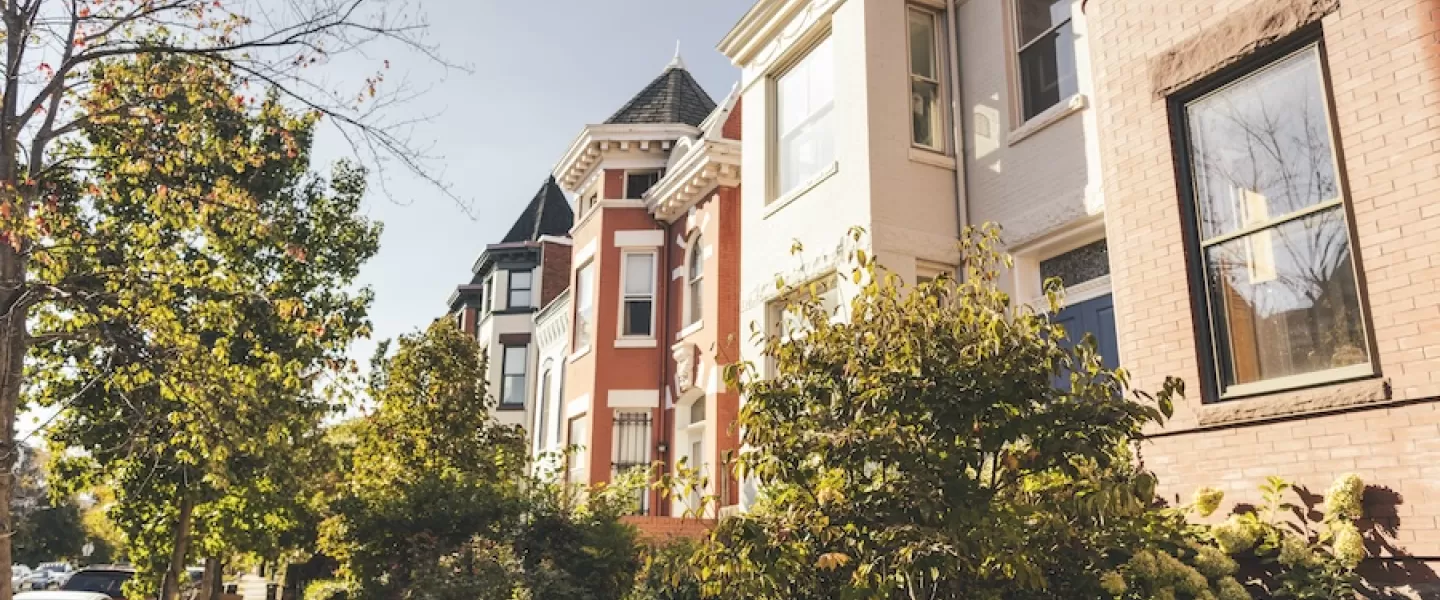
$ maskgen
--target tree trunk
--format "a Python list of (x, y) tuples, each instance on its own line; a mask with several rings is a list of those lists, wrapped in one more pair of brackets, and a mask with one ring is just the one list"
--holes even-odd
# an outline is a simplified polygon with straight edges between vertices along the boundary
[(179, 513), (175, 530), (174, 543), (169, 565), (162, 588), (161, 600), (179, 600), (182, 582), (188, 577), (185, 564), (190, 538), (190, 532), (193, 508), (193, 499), (187, 494), (182, 493), (180, 500)]
[(223, 592), (223, 564), (218, 556), (206, 557), (205, 566), (205, 573), (202, 580), (202, 586), (200, 600), (219, 600)]

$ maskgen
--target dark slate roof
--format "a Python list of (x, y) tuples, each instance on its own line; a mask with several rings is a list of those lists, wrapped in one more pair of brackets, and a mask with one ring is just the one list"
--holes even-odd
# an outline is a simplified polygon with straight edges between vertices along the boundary
[(573, 211), (553, 176), (550, 176), (524, 210), (500, 243), (536, 241), (543, 235), (568, 236), (574, 221)]
[(674, 63), (606, 121), (605, 124), (654, 124), (681, 123), (698, 127), (716, 107), (715, 102), (684, 67)]

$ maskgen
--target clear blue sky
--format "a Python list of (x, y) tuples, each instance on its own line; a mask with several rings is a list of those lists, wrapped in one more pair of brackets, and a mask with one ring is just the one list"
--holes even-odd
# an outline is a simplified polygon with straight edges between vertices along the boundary
[[(430, 24), (429, 39), (448, 60), (467, 65), (472, 72), (445, 71), (417, 56), (395, 53), (388, 81), (406, 75), (417, 86), (434, 86), (403, 113), (440, 115), (415, 130), (413, 139), (428, 147), (456, 194), (473, 204), (472, 216), (422, 182), (393, 169), (389, 187), (399, 203), (372, 192), (367, 208), (370, 215), (385, 224), (380, 253), (364, 270), (362, 280), (378, 295), (372, 311), (376, 341), (420, 328), (446, 310), (445, 301), (455, 285), (468, 282), (470, 266), (485, 245), (499, 240), (585, 124), (600, 123), (659, 74), (671, 59), (678, 40), (688, 69), (718, 102), (738, 79), (738, 70), (714, 47), (752, 3), (748, 0), (427, 0), (422, 3)], [(354, 56), (331, 66), (326, 78), (359, 80), (374, 70), (381, 55), (366, 61)], [(335, 138), (322, 136), (320, 156), (340, 156), (350, 151)], [(352, 355), (363, 361), (372, 352), (374, 339), (357, 345)]]

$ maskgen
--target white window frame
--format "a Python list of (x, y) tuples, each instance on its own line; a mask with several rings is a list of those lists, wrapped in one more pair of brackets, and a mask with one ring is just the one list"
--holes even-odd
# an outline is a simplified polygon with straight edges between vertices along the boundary
[[(909, 4), (906, 11), (906, 55), (909, 79), (908, 94), (911, 100), (907, 105), (912, 119), (916, 83), (930, 83), (936, 86), (937, 91), (932, 109), (935, 145), (922, 144), (915, 139), (915, 129), (912, 121), (910, 130), (911, 147), (943, 154), (947, 151), (945, 110), (947, 94), (942, 79), (946, 66), (944, 59), (944, 43), (946, 36), (944, 25), (943, 13), (924, 5)], [(916, 73), (914, 65), (910, 63), (913, 54), (910, 16), (917, 14), (929, 18), (932, 24), (931, 49), (934, 77), (930, 78)]]
[[(683, 280), (684, 284), (684, 305), (683, 310), (685, 329), (689, 328), (703, 322), (703, 302), (703, 298), (695, 298), (696, 293), (695, 286), (699, 283), (701, 296), (704, 290), (704, 266), (705, 261), (703, 244), (704, 240), (704, 234), (697, 232), (692, 238), (686, 250), (686, 261)], [(696, 312), (696, 302), (700, 302), (702, 310)], [(694, 271), (698, 260), (699, 266), (698, 274)]]
[(549, 442), (548, 431), (546, 427), (551, 405), (550, 398), (553, 381), (554, 368), (553, 361), (547, 360), (541, 368), (541, 374), (536, 395), (536, 411), (535, 428), (536, 446), (538, 450), (544, 451)]
[[(589, 350), (594, 342), (594, 317), (596, 313), (595, 276), (595, 261), (592, 259), (585, 262), (575, 269), (575, 280), (574, 305), (572, 317), (571, 346), (572, 354), (577, 356)], [(582, 279), (581, 275), (588, 271), (589, 275), (588, 285)], [(587, 314), (589, 318), (581, 319), (582, 315)], [(581, 337), (582, 333), (586, 336), (582, 343)], [(581, 301), (588, 300), (588, 306)]]
[[(782, 146), (781, 140), (785, 133), (780, 127), (781, 81), (791, 74), (820, 48), (829, 45), (827, 49), (831, 54), (831, 64), (835, 64), (831, 32), (827, 29), (816, 36), (812, 41), (801, 46), (794, 54), (793, 59), (787, 61), (767, 78), (768, 95), (770, 104), (768, 134), (769, 157), (767, 164), (769, 193), (767, 197), (767, 204), (775, 204), (792, 199), (833, 173), (839, 157), (833, 157), (828, 167), (821, 165), (816, 171), (805, 178), (795, 181), (787, 188), (782, 188), (781, 172)], [(831, 135), (836, 138), (833, 123), (837, 94), (834, 89), (834, 73), (832, 69), (832, 94), (829, 109), (832, 121)]]
[[(619, 291), (620, 300), (619, 305), (619, 318), (617, 322), (618, 338), (625, 340), (654, 340), (657, 320), (656, 291), (658, 276), (658, 252), (653, 249), (623, 249), (621, 253), (621, 269)], [(629, 259), (633, 256), (646, 256), (650, 256), (651, 264), (650, 291), (646, 294), (631, 294), (626, 289), (629, 273)], [(635, 334), (626, 332), (627, 305), (633, 301), (648, 301), (650, 305), (648, 334)]]

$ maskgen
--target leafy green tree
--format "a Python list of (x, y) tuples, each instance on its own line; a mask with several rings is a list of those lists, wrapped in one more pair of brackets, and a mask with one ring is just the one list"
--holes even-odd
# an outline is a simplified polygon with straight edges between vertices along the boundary
[(243, 82), (232, 69), (185, 57), (144, 54), (132, 60), (103, 60), (91, 66), (109, 84), (80, 99), (95, 114), (141, 115), (93, 119), (83, 138), (65, 149), (93, 167), (62, 192), (84, 198), (59, 214), (74, 243), (54, 246), (35, 259), (36, 274), (65, 283), (70, 293), (31, 310), (38, 330), (31, 347), (31, 392), (38, 403), (63, 409), (49, 435), (57, 449), (83, 449), (81, 454), (58, 452), (57, 472), (76, 487), (104, 483), (116, 493), (109, 515), (125, 532), (130, 556), (141, 573), (132, 582), (135, 594), (150, 594), (158, 584), (165, 600), (175, 599), (195, 540), (209, 557), (226, 550), (273, 551), (279, 534), (294, 526), (295, 493), (305, 469), (296, 468), (335, 403), (317, 393), (320, 378), (343, 376), (345, 347), (368, 330), (369, 290), (349, 291), (360, 265), (378, 250), (379, 227), (358, 214), (365, 188), (363, 172), (341, 164), (328, 181), (308, 174), (309, 150), (317, 115), (287, 110), (273, 93), (255, 105), (240, 98)]
[[(184, 116), (150, 110), (143, 103), (95, 102), (113, 90), (139, 81), (112, 80), (114, 66), (145, 59), (157, 64), (184, 57), (202, 70), (227, 69), (239, 84), (224, 101), (256, 108), (265, 101), (244, 86), (276, 91), (280, 102), (322, 115), (351, 142), (357, 157), (378, 170), (394, 164), (436, 183), (404, 136), (408, 123), (389, 119), (386, 109), (409, 97), (411, 91), (382, 84), (390, 61), (373, 57), (374, 75), (354, 82), (353, 93), (339, 90), (310, 73), (333, 55), (382, 42), (390, 48), (439, 60), (421, 38), (424, 22), (382, 0), (313, 0), (287, 4), (284, 10), (267, 10), (253, 3), (212, 0), (11, 0), (0, 4), (0, 51), (4, 57), (4, 85), (0, 87), (0, 503), (11, 497), (10, 463), (16, 458), (15, 419), (30, 381), (25, 366), (35, 346), (49, 344), (58, 336), (121, 337), (124, 332), (111, 329), (31, 330), (39, 313), (55, 311), (102, 286), (123, 296), (126, 290), (160, 291), (169, 280), (191, 288), (201, 284), (190, 271), (176, 266), (175, 236), (191, 232), (189, 222), (197, 218), (218, 219), (245, 209), (220, 187), (215, 195), (188, 196), (189, 185), (143, 186), (131, 189), (134, 221), (119, 221), (113, 228), (94, 228), (89, 212), (98, 195), (85, 183), (108, 151), (144, 155), (150, 147), (109, 147), (92, 143), (96, 132), (119, 121), (155, 121)], [(156, 325), (175, 325), (175, 296), (162, 292), (151, 299), (127, 298), (124, 303)], [(52, 264), (69, 262), (61, 256), (92, 245), (109, 249), (101, 269), (78, 272), (58, 270)], [(234, 159), (234, 149), (219, 143), (184, 156), (153, 156), (155, 169), (180, 172), (189, 160), (205, 162), (213, 151)], [(8, 598), (11, 524), (9, 510), (0, 510), (0, 598)], [(164, 89), (189, 84), (156, 72), (152, 83)], [(139, 233), (129, 244), (115, 244), (109, 236)], [(185, 126), (176, 126), (177, 143), (187, 143)]]

